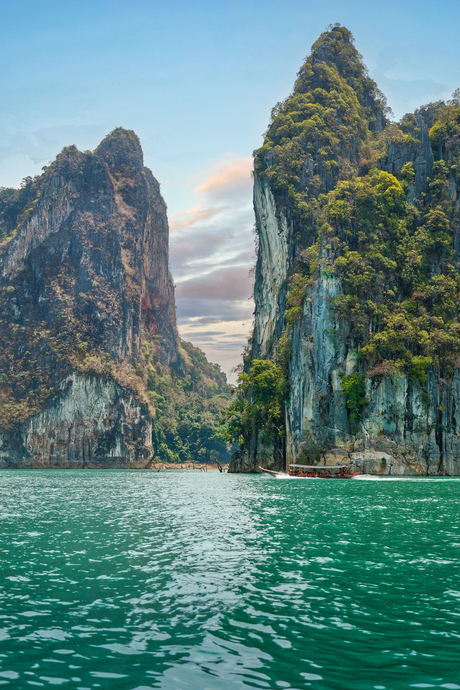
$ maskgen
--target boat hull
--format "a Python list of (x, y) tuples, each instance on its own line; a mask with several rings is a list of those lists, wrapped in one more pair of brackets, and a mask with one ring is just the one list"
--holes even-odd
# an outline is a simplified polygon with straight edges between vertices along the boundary
[(266, 469), (259, 466), (259, 468), (262, 472), (264, 474), (268, 476), (270, 476), (274, 478), (290, 478), (290, 475), (287, 473), (279, 471), (275, 471)]
[[(288, 473), (284, 472), (269, 470), (260, 466), (259, 469), (265, 474), (274, 478), (311, 479), (351, 479), (361, 474), (358, 472), (350, 473), (347, 466), (341, 466), (340, 468), (332, 467), (323, 467), (317, 470), (310, 466), (308, 472), (302, 472), (297, 469), (290, 469)], [(338, 469), (341, 471), (334, 472)], [(333, 470), (332, 474), (330, 470)]]

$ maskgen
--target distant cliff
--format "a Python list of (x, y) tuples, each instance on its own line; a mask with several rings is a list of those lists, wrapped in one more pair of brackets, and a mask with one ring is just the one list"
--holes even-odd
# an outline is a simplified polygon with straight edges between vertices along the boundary
[[(254, 197), (258, 243), (255, 289), (255, 325), (238, 394), (240, 413), (233, 409), (234, 435), (242, 446), (231, 462), (231, 471), (255, 471), (260, 464), (277, 469), (297, 459), (301, 463), (348, 461), (360, 471), (387, 474), (460, 474), (460, 255), (460, 100), (457, 92), (449, 103), (438, 102), (424, 107), (395, 124), (390, 122), (384, 97), (368, 75), (348, 30), (337, 25), (321, 35), (300, 71), (291, 96), (274, 108), (263, 147), (255, 152)], [(269, 362), (279, 378), (270, 387), (253, 368), (258, 362)], [(264, 396), (266, 412), (257, 418), (251, 413), (254, 395)], [(267, 400), (277, 394), (276, 420)], [(278, 399), (281, 388), (285, 393), (281, 404)]]
[[(207, 452), (225, 453), (225, 445), (209, 435), (193, 449), (187, 419), (195, 417), (197, 399), (208, 401), (200, 406), (204, 426), (216, 427), (218, 412), (228, 394), (225, 376), (190, 344), (181, 343), (176, 328), (174, 292), (168, 265), (168, 226), (166, 208), (156, 179), (143, 164), (143, 154), (136, 134), (117, 128), (93, 151), (80, 152), (73, 146), (64, 149), (40, 177), (26, 179), (20, 189), (0, 190), (0, 466), (79, 467), (147, 467), (155, 458), (165, 460), (189, 459), (196, 449), (202, 459)], [(193, 424), (200, 426), (200, 415)]]

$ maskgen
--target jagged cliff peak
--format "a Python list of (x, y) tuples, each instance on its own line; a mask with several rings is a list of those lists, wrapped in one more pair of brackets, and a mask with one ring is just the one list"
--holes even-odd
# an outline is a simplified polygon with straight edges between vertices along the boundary
[(360, 103), (364, 108), (371, 127), (375, 129), (381, 129), (385, 121), (385, 115), (388, 110), (385, 98), (369, 75), (361, 54), (355, 48), (353, 35), (346, 27), (336, 24), (330, 26), (318, 39), (313, 45), (311, 53), (299, 71), (298, 76), (294, 89), (294, 93), (304, 93), (311, 92), (318, 88), (329, 91), (338, 89), (337, 76), (344, 80), (354, 91)]
[(81, 151), (74, 145), (65, 146), (51, 164), (43, 168), (45, 175), (55, 172), (67, 164), (80, 164), (84, 161), (90, 162), (93, 157), (107, 165), (114, 172), (131, 174), (142, 171), (144, 166), (143, 153), (139, 138), (134, 131), (118, 127), (111, 131), (101, 142), (94, 151)]
[(134, 131), (118, 127), (108, 134), (94, 151), (95, 155), (100, 157), (108, 164), (110, 168), (120, 172), (124, 171), (132, 174), (134, 171), (141, 172), (144, 166), (143, 153), (139, 139)]
[[(81, 152), (74, 146), (66, 147), (38, 178), (26, 180), (24, 186), (16, 194), (17, 207), (15, 216), (9, 211), (9, 233), (0, 244), (0, 266), (4, 277), (15, 275), (17, 281), (33, 254), (36, 267), (34, 272), (35, 292), (48, 292), (45, 320), (52, 327), (60, 316), (60, 329), (78, 319), (81, 339), (105, 348), (116, 359), (133, 361), (139, 356), (143, 326), (152, 337), (159, 333), (169, 342), (163, 349), (164, 364), (177, 359), (178, 341), (175, 319), (173, 287), (168, 268), (168, 252), (169, 236), (165, 204), (159, 191), (159, 186), (150, 171), (143, 166), (143, 155), (138, 138), (133, 132), (119, 128), (107, 136), (95, 152)], [(60, 260), (49, 259), (58, 252)], [(9, 190), (4, 190), (2, 196), (8, 196)]]
[(354, 46), (351, 32), (337, 24), (321, 35), (301, 69), (291, 95), (273, 108), (263, 146), (255, 152), (255, 170), (268, 178), (273, 191), (278, 197), (290, 200), (292, 212), (303, 226), (308, 222), (308, 206), (311, 200), (333, 189), (339, 179), (358, 173), (361, 162), (366, 158), (376, 134), (380, 134), (387, 124), (386, 100), (368, 74), (361, 57)]
[(121, 465), (144, 466), (155, 457), (183, 458), (192, 441), (184, 442), (176, 428), (175, 415), (191, 415), (198, 389), (214, 406), (207, 416), (215, 421), (219, 404), (213, 397), (226, 396), (225, 378), (218, 368), (203, 362), (193, 348), (180, 342), (176, 326), (174, 292), (168, 264), (169, 234), (166, 207), (153, 173), (143, 165), (142, 147), (134, 132), (117, 127), (94, 151), (81, 152), (74, 146), (65, 147), (39, 177), (26, 179), (19, 190), (0, 189), (0, 447), (0, 462), (19, 465), (70, 466)]

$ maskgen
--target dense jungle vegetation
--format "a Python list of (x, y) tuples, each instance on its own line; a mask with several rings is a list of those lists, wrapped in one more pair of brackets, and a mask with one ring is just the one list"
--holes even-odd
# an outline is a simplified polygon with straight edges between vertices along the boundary
[(204, 354), (200, 349), (185, 341), (180, 341), (188, 361), (186, 375), (164, 375), (149, 362), (148, 369), (148, 396), (155, 410), (153, 434), (153, 443), (156, 457), (169, 462), (209, 462), (217, 459), (222, 462), (227, 462), (229, 457), (227, 441), (219, 417), (222, 410), (228, 405), (230, 388), (219, 366), (208, 362)]
[[(272, 373), (276, 368), (279, 383), (272, 387), (261, 407), (258, 403), (261, 359), (251, 360), (250, 346), (234, 401), (228, 413), (230, 438), (241, 441), (250, 438), (255, 426), (271, 434), (273, 407), (281, 428), (283, 400), (280, 391), (288, 391), (292, 327), (301, 319), (309, 290), (320, 274), (340, 278), (342, 290), (332, 305), (338, 322), (348, 322), (350, 346), (359, 352), (357, 372), (341, 381), (354, 426), (365, 407), (363, 380), (369, 376), (384, 376), (403, 371), (423, 387), (429, 366), (441, 368), (444, 376), (452, 376), (460, 360), (460, 324), (458, 316), (460, 285), (457, 238), (460, 221), (458, 194), (460, 178), (460, 89), (446, 102), (431, 103), (393, 123), (386, 101), (365, 68), (349, 30), (336, 24), (321, 35), (299, 72), (292, 94), (274, 107), (263, 146), (253, 153), (256, 174), (267, 179), (279, 209), (284, 208), (294, 227), (293, 265), (289, 277), (283, 337), (266, 354), (265, 368)], [(414, 162), (425, 144), (424, 133), (435, 160), (425, 185), (419, 184)], [(389, 159), (407, 159), (406, 163), (388, 173)]]

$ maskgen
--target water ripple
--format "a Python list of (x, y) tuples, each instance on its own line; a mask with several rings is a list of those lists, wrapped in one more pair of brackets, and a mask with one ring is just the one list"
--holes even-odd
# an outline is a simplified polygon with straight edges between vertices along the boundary
[(341, 690), (396, 690), (415, 687), (459, 688), (458, 649), (460, 634), (460, 561), (459, 484), (454, 480), (425, 480), (338, 482), (277, 482), (265, 477), (186, 472), (70, 471), (4, 471), (0, 473), (0, 685), (17, 689), (63, 685), (76, 690), (115, 688), (122, 690), (230, 690), (246, 688)]

